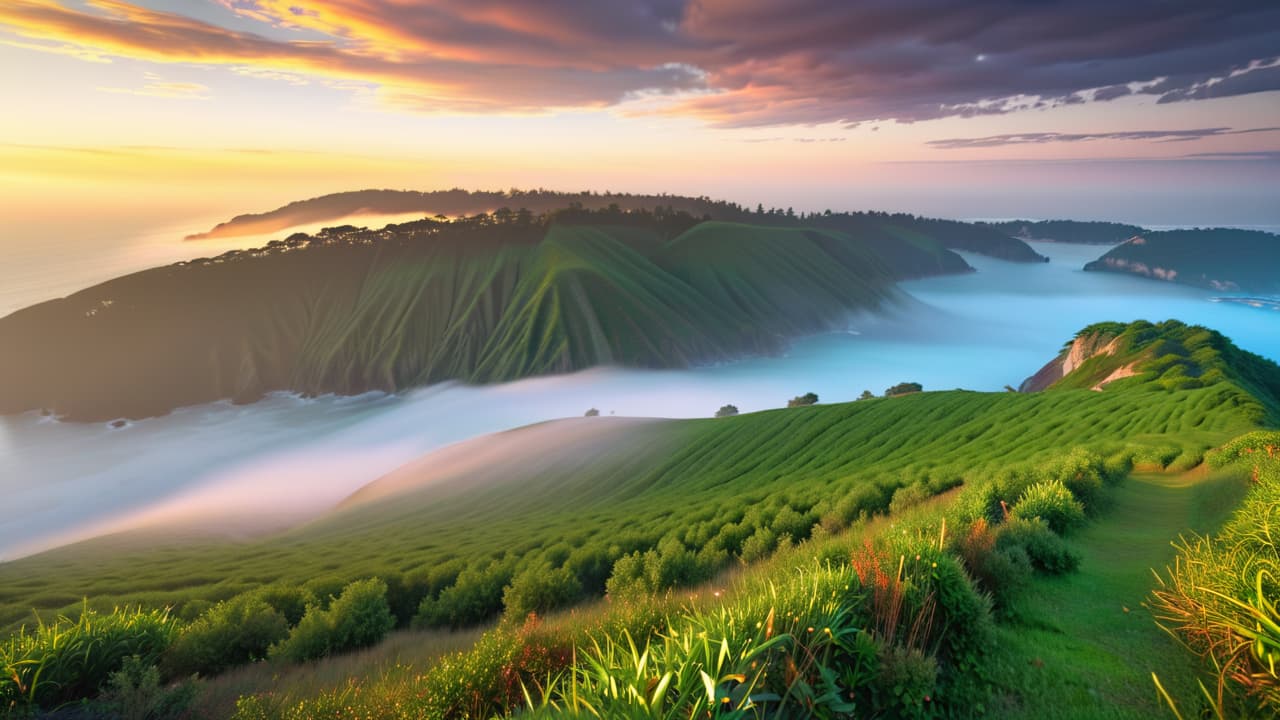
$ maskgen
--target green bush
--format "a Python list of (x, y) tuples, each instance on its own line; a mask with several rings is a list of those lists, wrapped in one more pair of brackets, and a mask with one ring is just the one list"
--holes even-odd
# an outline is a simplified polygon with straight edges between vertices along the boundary
[(247, 593), (217, 604), (201, 617), (183, 629), (164, 656), (163, 667), (169, 677), (180, 677), (194, 674), (213, 675), (232, 667), (265, 658), (270, 647), (289, 635), (289, 624), (285, 616), (270, 605), (256, 593)]
[(416, 627), (447, 627), (458, 628), (476, 624), (500, 612), (503, 606), (503, 591), (513, 576), (512, 563), (495, 561), (482, 568), (467, 568), (459, 574), (453, 584), (447, 587), (436, 597), (427, 597), (421, 603), (413, 622)]
[(335, 576), (330, 575), (315, 578), (309, 581), (304, 585), (304, 589), (314, 597), (314, 602), (326, 609), (335, 597), (339, 596), (348, 581)]
[(0, 646), (0, 708), (53, 707), (72, 701), (97, 695), (113, 672), (120, 670), (126, 658), (137, 655), (144, 664), (151, 665), (173, 639), (176, 622), (166, 611), (116, 610), (109, 614), (100, 614), (86, 607), (76, 620), (60, 617), (52, 624), (40, 623), (32, 633), (24, 628)]
[(295, 662), (301, 662), (372, 645), (379, 641), (394, 627), (395, 621), (386, 600), (387, 585), (377, 578), (353, 582), (325, 609), (313, 604), (298, 624), (284, 641), (272, 647), (271, 654)]
[(938, 681), (938, 663), (934, 657), (914, 648), (891, 645), (880, 648), (878, 674), (872, 686), (876, 707), (889, 717), (898, 718), (925, 718), (934, 717), (933, 697)]
[(797, 396), (788, 401), (787, 407), (790, 408), (809, 406), (816, 405), (819, 399), (817, 394), (810, 392)]
[(506, 612), (511, 616), (521, 618), (531, 613), (544, 614), (549, 611), (569, 604), (578, 599), (582, 592), (582, 586), (578, 579), (568, 568), (562, 567), (553, 569), (547, 562), (534, 564), (517, 574), (505, 589), (503, 599)]
[(282, 584), (274, 584), (255, 589), (253, 594), (282, 615), (290, 626), (296, 625), (302, 618), (308, 606), (318, 600), (308, 588)]
[(1107, 471), (1102, 458), (1097, 454), (1078, 448), (1067, 454), (1056, 458), (1040, 467), (1038, 474), (1042, 482), (1061, 482), (1083, 506), (1087, 512), (1093, 513), (1101, 509), (1104, 478)]
[(624, 597), (630, 595), (657, 593), (674, 587), (691, 585), (709, 579), (719, 567), (708, 562), (714, 562), (718, 555), (699, 556), (688, 549), (681, 541), (674, 537), (668, 537), (661, 540), (655, 548), (622, 556), (615, 562), (612, 574), (606, 584), (606, 592), (613, 597)]
[(1027, 584), (1033, 572), (1031, 561), (1024, 548), (1019, 546), (997, 547), (997, 534), (983, 517), (972, 522), (967, 532), (958, 534), (954, 542), (954, 549), (964, 563), (967, 570), (980, 590), (989, 594), (996, 609), (1003, 612), (1009, 609), (1017, 592)]
[(188, 716), (198, 692), (197, 684), (186, 682), (168, 688), (161, 684), (159, 671), (155, 665), (148, 665), (137, 656), (130, 656), (124, 660), (122, 668), (110, 676), (108, 686), (102, 697), (102, 704), (109, 708), (119, 720), (174, 720)]
[(735, 416), (739, 414), (739, 410), (735, 405), (727, 404), (718, 409), (714, 417), (719, 418)]
[(1080, 560), (1079, 556), (1071, 550), (1063, 539), (1051, 530), (1045, 522), (1038, 518), (1028, 519), (1019, 517), (1012, 519), (997, 530), (996, 545), (997, 550), (1014, 552), (1021, 551), (1028, 559), (1035, 569), (1046, 574), (1059, 575), (1074, 571), (1078, 567)]
[(1013, 508), (1012, 516), (1022, 518), (1042, 518), (1052, 530), (1060, 534), (1064, 534), (1083, 524), (1085, 516), (1083, 506), (1065, 485), (1059, 481), (1037, 483), (1027, 488)]

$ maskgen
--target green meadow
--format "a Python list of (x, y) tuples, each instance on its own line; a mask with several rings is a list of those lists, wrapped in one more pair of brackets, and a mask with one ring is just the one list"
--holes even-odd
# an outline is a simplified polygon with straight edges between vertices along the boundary
[[(542, 717), (915, 717), (1044, 714), (1053, 717), (1143, 717), (1172, 708), (1236, 707), (1203, 699), (1204, 662), (1153, 621), (1147, 599), (1181, 532), (1213, 533), (1246, 490), (1248, 474), (1237, 459), (1272, 446), (1248, 433), (1277, 424), (1280, 369), (1209, 330), (1171, 322), (1092, 325), (1077, 336), (1083, 347), (1107, 347), (1050, 389), (1037, 393), (927, 392), (702, 420), (632, 422), (603, 418), (578, 419), (598, 431), (592, 450), (573, 445), (549, 461), (502, 465), (465, 483), (404, 483), (360, 496), (314, 522), (281, 534), (237, 542), (130, 534), (94, 540), (0, 566), (0, 618), (12, 631), (39, 616), (70, 618), (57, 626), (18, 632), (6, 658), (17, 679), (9, 696), (22, 698), (25, 668), (59, 657), (42, 633), (72, 633), (85, 618), (124, 618), (113, 607), (169, 612), (175, 638), (146, 655), (173, 686), (156, 685), (149, 698), (187, 691), (190, 708), (215, 716), (249, 718), (484, 717), (511, 713)], [(105, 704), (142, 680), (96, 677)], [(266, 662), (273, 680), (236, 668)], [(535, 428), (495, 436), (496, 450)], [(1133, 373), (1089, 390), (1122, 367)]]

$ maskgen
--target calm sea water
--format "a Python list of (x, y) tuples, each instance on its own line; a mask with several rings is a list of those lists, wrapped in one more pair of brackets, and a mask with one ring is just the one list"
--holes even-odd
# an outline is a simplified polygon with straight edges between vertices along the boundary
[(1038, 243), (1035, 249), (1053, 259), (1049, 264), (1022, 265), (967, 254), (978, 273), (903, 283), (913, 300), (889, 317), (853, 321), (849, 331), (797, 340), (786, 355), (684, 371), (644, 371), (605, 369), (486, 387), (446, 384), (400, 395), (306, 399), (280, 394), (248, 407), (219, 403), (182, 409), (166, 417), (135, 422), (124, 428), (60, 423), (30, 415), (0, 419), (0, 558), (11, 558), (70, 541), (160, 520), (230, 527), (256, 518), (289, 523), (319, 514), (362, 485), (428, 451), (461, 440), (538, 421), (581, 415), (590, 406), (619, 416), (704, 417), (729, 402), (746, 412), (782, 406), (789, 398), (812, 390), (825, 402), (851, 400), (865, 389), (877, 393), (902, 380), (920, 382), (929, 390), (960, 388), (997, 391), (1034, 373), (1082, 326), (1096, 321), (1176, 318), (1217, 328), (1247, 349), (1280, 361), (1280, 312), (1210, 301), (1211, 293), (1148, 280), (1079, 270), (1106, 248)]

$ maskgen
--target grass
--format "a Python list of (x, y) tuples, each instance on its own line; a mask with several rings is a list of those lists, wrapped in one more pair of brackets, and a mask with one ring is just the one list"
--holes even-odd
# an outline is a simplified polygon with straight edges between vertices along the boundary
[(461, 652), (473, 647), (487, 628), (474, 628), (460, 631), (428, 630), (405, 630), (394, 632), (383, 642), (371, 648), (329, 657), (303, 665), (276, 660), (241, 667), (201, 682), (197, 703), (203, 717), (220, 718), (232, 716), (239, 698), (249, 695), (269, 697), (278, 702), (296, 701), (346, 686), (358, 686), (379, 682), (407, 683), (424, 668), (429, 667), (444, 656)]
[(1137, 473), (1115, 490), (1106, 514), (1072, 538), (1073, 546), (1083, 555), (1079, 572), (1052, 578), (1038, 578), (1016, 601), (1016, 620), (998, 627), (994, 663), (995, 681), (1004, 694), (999, 717), (1050, 720), (1153, 718), (1166, 714), (1150, 676), (1156, 671), (1173, 696), (1194, 702), (1199, 693), (1196, 683), (1198, 662), (1156, 625), (1145, 603), (1154, 582), (1150, 569), (1166, 566), (1174, 556), (1173, 542), (1186, 531), (1207, 531), (1216, 527), (1245, 493), (1239, 474), (1209, 475), (1202, 469), (1183, 474)]
[[(626, 553), (655, 547), (669, 537), (697, 552), (714, 544), (731, 557), (757, 531), (772, 533), (766, 552), (786, 534), (799, 541), (819, 522), (838, 529), (865, 513), (885, 512), (897, 489), (906, 486), (930, 495), (966, 479), (974, 483), (1007, 466), (1038, 461), (1069, 447), (1086, 444), (1107, 453), (1130, 452), (1149, 463), (1194, 465), (1208, 448), (1252, 427), (1251, 404), (1229, 384), (1176, 392), (1134, 390), (1122, 392), (1058, 391), (1029, 395), (945, 392), (758, 413), (730, 418), (656, 423), (625, 439), (616, 456), (567, 473), (551, 472), (443, 498), (428, 493), (357, 507), (276, 537), (237, 543), (166, 543), (159, 538), (114, 538), (85, 543), (0, 565), (0, 623), (12, 628), (37, 611), (74, 613), (85, 596), (95, 608), (137, 603), (179, 607), (194, 599), (214, 601), (277, 580), (299, 583), (327, 575), (349, 580), (371, 575), (437, 573), (435, 592), (454, 581), (448, 574), (508, 557), (514, 563), (572, 564), (588, 592), (600, 593), (614, 561)], [(563, 506), (564, 497), (576, 498), (572, 511)]]
[[(1160, 574), (1151, 604), (1160, 625), (1202, 661), (1206, 673), (1202, 699), (1217, 718), (1238, 715), (1259, 715), (1280, 711), (1280, 673), (1276, 672), (1280, 654), (1280, 612), (1276, 606), (1280, 561), (1273, 530), (1280, 508), (1280, 432), (1258, 432), (1238, 438), (1210, 459), (1250, 479), (1247, 497), (1219, 533), (1190, 536), (1179, 543), (1177, 559)], [(1167, 701), (1174, 713), (1192, 712), (1200, 702), (1187, 703), (1171, 696)]]
[[(519, 576), (525, 605), (548, 608), (611, 588), (611, 599), (596, 613), (548, 625), (509, 615), (467, 653), (446, 656), (419, 674), (393, 666), (374, 679), (358, 678), (304, 699), (258, 691), (238, 709), (241, 718), (486, 715), (529, 702), (544, 713), (589, 714), (615, 690), (604, 680), (640, 670), (653, 646), (688, 704), (730, 698), (743, 713), (758, 714), (773, 703), (835, 714), (848, 701), (861, 712), (930, 716), (934, 701), (959, 714), (983, 712), (982, 683), (990, 670), (1002, 715), (1059, 713), (1059, 717), (1143, 717), (1160, 710), (1149, 675), (1157, 670), (1172, 696), (1188, 698), (1196, 668), (1141, 608), (1152, 581), (1147, 569), (1167, 563), (1178, 532), (1210, 529), (1239, 497), (1239, 481), (1146, 472), (1110, 494), (1110, 510), (1071, 540), (1083, 561), (1079, 574), (1035, 581), (1002, 610), (1014, 621), (978, 650), (965, 633), (991, 621), (957, 559), (963, 552), (947, 543), (946, 521), (963, 536), (978, 517), (998, 524), (1006, 502), (1015, 518), (1056, 508), (1096, 517), (1118, 468), (1183, 469), (1199, 466), (1210, 449), (1274, 417), (1277, 366), (1218, 342), (1197, 327), (1137, 323), (1107, 330), (1145, 338), (1109, 360), (1139, 362), (1137, 377), (1101, 392), (1061, 387), (1035, 394), (940, 392), (774, 411), (721, 419), (655, 422), (631, 431), (616, 451), (445, 494), (422, 490), (354, 506), (282, 535), (238, 544), (163, 545), (152, 538), (87, 543), (0, 566), (0, 600), (16, 619), (29, 605), (86, 592), (94, 604), (130, 600), (154, 607), (183, 604), (183, 611), (275, 581), (330, 587), (373, 574), (387, 580), (389, 608), (404, 624), (422, 599), (419, 620), (480, 623), (502, 610), (505, 589)], [(777, 657), (752, 655), (750, 621), (762, 623), (775, 611), (802, 617), (845, 613), (852, 636), (868, 633), (877, 646), (799, 642), (793, 626)], [(1015, 547), (1041, 534), (1033, 556), (1062, 572), (1075, 562), (1042, 542), (1046, 527), (1033, 517), (1017, 532), (994, 536), (1008, 568), (1031, 573), (1032, 546)], [(724, 569), (774, 555), (749, 567), (725, 598), (684, 600), (667, 590), (706, 582)], [(854, 666), (874, 655), (876, 670), (837, 679), (827, 669)], [(680, 640), (701, 633), (731, 643), (725, 652)], [(637, 684), (635, 711), (649, 712), (660, 699)], [(714, 661), (717, 672), (703, 698), (694, 680)], [(559, 579), (553, 587), (520, 572), (540, 566)], [(796, 565), (825, 580), (815, 590), (796, 578)], [(931, 497), (967, 484), (946, 509)], [(1244, 439), (1209, 457), (1257, 449)], [(1196, 382), (1173, 382), (1145, 362)], [(850, 539), (871, 537), (866, 556)], [(763, 690), (730, 697), (742, 683)], [(1182, 352), (1147, 353), (1154, 344)], [(835, 604), (800, 607), (818, 597)], [(891, 519), (866, 523), (890, 509)]]

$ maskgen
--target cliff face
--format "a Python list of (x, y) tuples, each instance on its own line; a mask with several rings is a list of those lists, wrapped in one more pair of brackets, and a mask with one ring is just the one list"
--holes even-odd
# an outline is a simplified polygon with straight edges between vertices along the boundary
[(1280, 419), (1280, 365), (1241, 349), (1219, 332), (1169, 319), (1163, 322), (1099, 323), (1083, 329), (1056, 358), (1023, 383), (1021, 389), (1026, 392), (1084, 389), (1109, 392), (1139, 386), (1145, 391), (1176, 391), (1225, 384), (1233, 385), (1261, 403), (1262, 412), (1259, 421)]
[(1045, 390), (1076, 370), (1091, 358), (1101, 355), (1114, 355), (1117, 350), (1116, 333), (1102, 329), (1080, 334), (1056, 357), (1034, 374), (1023, 381), (1019, 388), (1019, 392), (1037, 392)]
[(161, 415), (177, 407), (225, 399), (249, 403), (272, 391), (353, 394), (374, 390), (395, 391), (442, 381), (497, 382), (606, 364), (652, 368), (680, 367), (781, 350), (787, 338), (837, 327), (854, 311), (874, 309), (893, 296), (898, 267), (920, 267), (955, 254), (939, 247), (903, 243), (888, 262), (878, 244), (835, 231), (708, 222), (687, 224), (594, 216), (596, 224), (477, 221), (471, 225), (425, 221), (373, 231), (349, 227), (289, 238), (262, 248), (141, 272), (0, 318), (0, 414), (44, 409), (69, 420), (93, 421)]
[(1083, 267), (1087, 271), (1123, 273), (1161, 281), (1190, 285), (1218, 292), (1280, 293), (1280, 236), (1258, 231), (1216, 228), (1142, 233), (1127, 240)]

